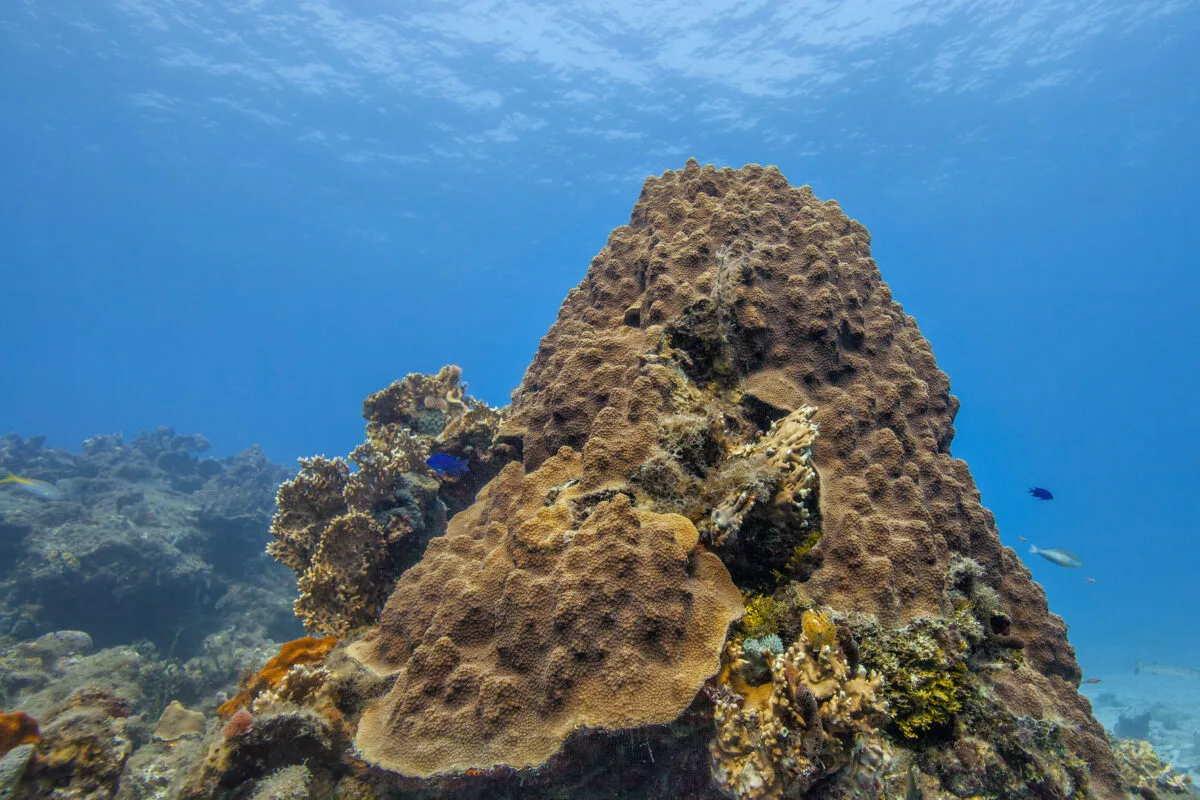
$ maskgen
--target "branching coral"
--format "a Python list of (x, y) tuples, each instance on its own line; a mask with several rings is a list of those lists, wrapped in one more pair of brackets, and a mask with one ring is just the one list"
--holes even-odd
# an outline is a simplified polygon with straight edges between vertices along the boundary
[(819, 780), (851, 764), (860, 748), (859, 738), (874, 735), (885, 718), (886, 705), (881, 696), (882, 677), (860, 666), (852, 669), (838, 640), (837, 628), (827, 616), (808, 610), (802, 618), (803, 634), (783, 654), (774, 654), (764, 647), (759, 654), (770, 662), (771, 682), (762, 686), (750, 686), (743, 673), (752, 664), (745, 656), (743, 642), (731, 641), (727, 649), (729, 660), (712, 692), (716, 733), (710, 747), (710, 764), (715, 784), (722, 793), (738, 800), (800, 796)]
[[(502, 461), (490, 447), (500, 420), (500, 413), (465, 395), (459, 368), (450, 365), (434, 376), (411, 374), (363, 401), (367, 423), (366, 440), (345, 459), (318, 457), (301, 460), (301, 472), (279, 490), (268, 553), (297, 572), (300, 594), (294, 609), (309, 631), (343, 637), (373, 621), (399, 575), (418, 557), (429, 539), (443, 530), (447, 509), (463, 505), (459, 495), (469, 495), (497, 469)], [(470, 463), (469, 479), (455, 482), (440, 479), (425, 463), (433, 451), (452, 453)]]

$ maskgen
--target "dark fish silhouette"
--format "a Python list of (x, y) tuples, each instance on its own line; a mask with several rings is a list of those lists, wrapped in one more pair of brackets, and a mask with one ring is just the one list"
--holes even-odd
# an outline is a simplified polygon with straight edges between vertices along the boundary
[(440, 453), (432, 455), (426, 459), (426, 464), (437, 473), (440, 475), (458, 475), (464, 473), (468, 470), (468, 464), (467, 460), (458, 458), (447, 454)]
[(1042, 500), (1052, 500), (1054, 496), (1049, 490), (1039, 487), (1035, 487), (1030, 489), (1029, 488), (1029, 493), (1035, 498)]

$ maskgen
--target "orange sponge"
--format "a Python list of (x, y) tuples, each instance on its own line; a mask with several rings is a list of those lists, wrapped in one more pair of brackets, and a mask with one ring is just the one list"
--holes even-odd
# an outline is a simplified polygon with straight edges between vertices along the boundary
[(218, 716), (227, 717), (250, 704), (253, 699), (263, 692), (276, 688), (294, 666), (322, 661), (336, 643), (336, 637), (304, 637), (285, 643), (281, 648), (279, 654), (269, 660), (264, 667), (244, 682), (238, 694), (221, 705), (217, 710)]
[(40, 738), (39, 728), (36, 720), (24, 712), (20, 711), (5, 713), (0, 708), (0, 758), (14, 748), (26, 744), (36, 744)]

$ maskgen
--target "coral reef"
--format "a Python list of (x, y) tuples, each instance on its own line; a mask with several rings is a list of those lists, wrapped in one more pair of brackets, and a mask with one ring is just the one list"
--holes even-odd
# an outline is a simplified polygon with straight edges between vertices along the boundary
[(115, 795), (121, 774), (131, 750), (131, 744), (125, 730), (131, 707), (125, 700), (98, 689), (82, 689), (73, 693), (45, 718), (35, 757), (31, 760), (22, 777), (22, 786), (28, 787), (30, 797), (111, 797)]
[(178, 435), (166, 428), (140, 435), (127, 445), (119, 435), (94, 437), (84, 442), (78, 455), (45, 447), (40, 436), (26, 440), (11, 434), (0, 439), (0, 463), (15, 472), (54, 482), (66, 497), (50, 503), (21, 492), (0, 492), (0, 632), (20, 641), (58, 630), (85, 630), (101, 648), (146, 640), (176, 657), (192, 657), (208, 635), (219, 633), (240, 610), (252, 617), (253, 626), (279, 638), (292, 638), (297, 628), (285, 601), (287, 572), (260, 556), (273, 509), (274, 490), (287, 474), (255, 447), (229, 459), (196, 458), (191, 451), (208, 449), (203, 437)]
[[(965, 465), (949, 454), (957, 403), (924, 338), (881, 280), (864, 227), (770, 168), (716, 169), (690, 161), (683, 170), (648, 179), (627, 226), (615, 229), (541, 343), (508, 410), (499, 412), (467, 397), (457, 367), (404, 378), (365, 400), (366, 440), (345, 459), (313, 457), (279, 489), (269, 552), (297, 576), (296, 613), (314, 636), (291, 642), (247, 678), (211, 724), (168, 704), (176, 698), (211, 716), (218, 703), (214, 686), (262, 636), (195, 623), (184, 654), (160, 621), (151, 645), (100, 650), (79, 634), (6, 645), (0, 656), (0, 699), (42, 721), (40, 741), (13, 747), (0, 763), (0, 780), (23, 789), (111, 793), (119, 764), (123, 800), (294, 797), (374, 798), (726, 797), (1123, 799), (1175, 795), (1179, 777), (1137, 745), (1111, 745), (1078, 691), (1081, 675), (1064, 628), (1015, 554), (1002, 546)], [(222, 595), (233, 609), (265, 602), (268, 584), (215, 580), (224, 571), (247, 568), (242, 545), (261, 506), (265, 460), (250, 452), (236, 465), (192, 456), (205, 442), (163, 430), (125, 446), (117, 437), (96, 437), (78, 458), (9, 436), (0, 449), (15, 469), (63, 485), (70, 499), (54, 506), (6, 496), (18, 508), (0, 523), (0, 554), (23, 558), (44, 589), (99, 562), (71, 534), (98, 526), (85, 498), (101, 498), (136, 529), (158, 524), (160, 498), (184, 491), (200, 510), (164, 516), (189, 536), (233, 553), (228, 562), (196, 552), (187, 538), (137, 558), (182, 554), (167, 583)], [(26, 591), (17, 573), (0, 579), (0, 618), (22, 639), (49, 632), (51, 600)], [(109, 692), (62, 695), (107, 665)], [(467, 465), (462, 475), (428, 467), (432, 453)]]
[[(970, 696), (987, 695), (995, 719), (1061, 719), (1062, 755), (1040, 751), (1048, 770), (1054, 758), (1069, 777), (1071, 758), (1085, 763), (1092, 791), (1098, 797), (1120, 797), (1119, 775), (1103, 731), (1076, 690), (1081, 676), (1062, 620), (1049, 613), (1044, 595), (1014, 552), (1001, 546), (993, 518), (982, 506), (966, 465), (949, 454), (958, 402), (915, 323), (894, 300), (871, 256), (867, 228), (848, 218), (834, 201), (819, 201), (808, 187), (792, 188), (774, 168), (713, 169), (691, 161), (684, 169), (648, 179), (627, 226), (614, 230), (580, 285), (570, 292), (516, 393), (499, 438), (520, 444), (525, 469), (534, 470), (564, 444), (585, 452), (581, 484), (590, 488), (631, 482), (638, 501), (650, 504), (676, 480), (686, 491), (720, 473), (737, 451), (767, 436), (770, 424), (806, 407), (815, 408), (811, 463), (819, 479), (815, 545), (792, 524), (786, 531), (748, 529), (755, 508), (744, 516), (731, 552), (717, 548), (741, 588), (770, 593), (779, 579), (800, 582), (814, 604), (872, 617), (881, 631), (898, 630), (921, 619), (949, 619), (961, 612), (946, 582), (955, 554), (980, 565), (979, 583), (995, 596), (1001, 632), (987, 630), (971, 658), (979, 661), (986, 648), (1019, 652), (1024, 667), (974, 672)], [(664, 457), (659, 420), (711, 408), (725, 429), (708, 464)], [(926, 705), (908, 716), (920, 738), (938, 729), (955, 736), (952, 690), (945, 677), (927, 684)], [(761, 533), (770, 539), (762, 559), (739, 559), (736, 549)], [(704, 508), (683, 511), (701, 525)], [(762, 460), (746, 459), (753, 473)]]
[(726, 796), (736, 799), (798, 797), (822, 780), (850, 765), (866, 746), (866, 739), (877, 735), (885, 716), (886, 705), (881, 696), (882, 677), (860, 666), (852, 667), (831, 619), (817, 612), (805, 611), (802, 621), (803, 631), (799, 639), (783, 653), (776, 654), (762, 646), (758, 655), (769, 662), (771, 682), (757, 687), (748, 680), (754, 673), (752, 661), (745, 652), (746, 642), (731, 641), (727, 650), (728, 662), (711, 693), (714, 704), (714, 719), (717, 731), (710, 748), (713, 778), (718, 789)]
[(1177, 773), (1157, 756), (1149, 742), (1137, 739), (1114, 740), (1113, 747), (1125, 788), (1133, 795), (1145, 798), (1189, 797), (1194, 798), (1197, 794), (1189, 777)]
[[(300, 474), (280, 486), (268, 553), (297, 573), (299, 595), (293, 608), (309, 632), (342, 637), (374, 622), (396, 579), (420, 557), (429, 539), (443, 532), (446, 516), (468, 504), (476, 489), (499, 471), (510, 449), (491, 447), (501, 416), (485, 404), (466, 395), (459, 368), (447, 365), (435, 376), (412, 374), (365, 399), (362, 412), (367, 420), (366, 440), (345, 460), (320, 456), (300, 460)], [(435, 450), (467, 461), (466, 477), (443, 479), (425, 464), (427, 458)]]
[(408, 776), (423, 777), (503, 765), (518, 768), (536, 766), (553, 756), (575, 729), (619, 729), (672, 721), (690, 704), (706, 678), (716, 672), (728, 625), (742, 613), (739, 596), (717, 556), (693, 551), (699, 535), (683, 516), (636, 510), (625, 493), (586, 490), (580, 481), (588, 456), (565, 448), (531, 473), (512, 463), (480, 493), (475, 504), (452, 520), (446, 534), (431, 543), (422, 561), (402, 576), (376, 628), (348, 651), (374, 672), (395, 679), (387, 696), (370, 704), (360, 720), (356, 742), (367, 760)]

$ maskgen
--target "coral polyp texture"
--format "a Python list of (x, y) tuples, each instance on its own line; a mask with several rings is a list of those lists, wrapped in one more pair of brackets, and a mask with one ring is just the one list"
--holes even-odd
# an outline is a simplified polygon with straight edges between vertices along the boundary
[[(443, 531), (447, 514), (466, 504), (462, 499), (495, 473), (504, 460), (491, 446), (500, 418), (499, 412), (466, 395), (458, 366), (446, 366), (435, 376), (412, 374), (365, 399), (362, 412), (367, 420), (366, 440), (345, 459), (320, 456), (300, 460), (300, 474), (280, 487), (268, 552), (297, 573), (299, 593), (294, 610), (309, 632), (342, 636), (375, 621), (398, 575), (419, 557), (429, 538)], [(468, 478), (445, 481), (425, 464), (433, 451), (451, 454), (468, 465)]]
[(620, 729), (673, 721), (692, 701), (705, 680), (717, 671), (728, 626), (741, 614), (740, 596), (717, 556), (695, 550), (699, 532), (684, 516), (635, 509), (624, 492), (588, 491), (580, 482), (586, 457), (566, 447), (530, 473), (512, 463), (481, 491), (475, 503), (452, 520), (446, 533), (432, 542), (421, 562), (403, 574), (383, 613), (379, 626), (348, 651), (374, 673), (394, 678), (390, 693), (368, 706), (359, 723), (356, 743), (368, 761), (409, 776), (423, 777), (503, 765), (516, 768), (538, 766), (556, 753), (571, 732), (581, 728)]
[[(897, 630), (917, 620), (953, 618), (960, 598), (946, 588), (953, 555), (979, 565), (979, 594), (991, 596), (1007, 642), (1022, 651), (1018, 669), (983, 669), (979, 655), (1002, 642), (982, 638), (975, 652), (929, 678), (925, 697), (898, 699), (913, 734), (957, 736), (954, 706), (965, 702), (983, 718), (1055, 720), (1064, 758), (1084, 763), (1093, 797), (1120, 797), (1119, 780), (1110, 745), (1077, 691), (1081, 675), (1062, 620), (1049, 612), (1044, 593), (1012, 550), (1001, 546), (992, 515), (984, 509), (966, 464), (949, 453), (958, 403), (915, 321), (895, 302), (870, 253), (870, 234), (832, 201), (819, 201), (809, 187), (792, 187), (775, 168), (716, 169), (690, 161), (684, 169), (647, 179), (628, 225), (615, 229), (578, 287), (571, 290), (516, 392), (498, 439), (520, 444), (525, 469), (534, 471), (564, 445), (584, 452), (580, 487), (629, 491), (641, 506), (675, 507), (708, 532), (740, 587), (771, 593), (771, 579), (799, 581), (811, 603), (870, 619), (879, 631)], [(766, 459), (745, 457), (741, 476), (730, 481), (739, 450), (765, 438), (771, 425), (808, 406), (820, 433), (811, 442), (811, 467), (819, 478), (810, 527), (753, 520), (747, 488), (777, 479)], [(681, 418), (716, 421), (694, 425), (691, 445), (673, 448), (664, 420)], [(1073, 776), (1055, 790), (1070, 794), (1078, 780)], [(980, 668), (955, 683), (957, 673)]]

